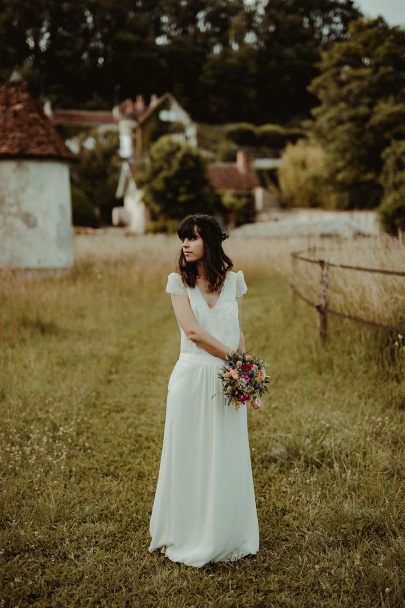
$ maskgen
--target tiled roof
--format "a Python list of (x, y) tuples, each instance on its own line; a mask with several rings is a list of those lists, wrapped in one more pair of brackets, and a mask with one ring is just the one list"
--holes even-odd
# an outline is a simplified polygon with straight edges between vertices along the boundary
[(149, 105), (146, 106), (142, 95), (138, 95), (134, 101), (128, 98), (119, 103), (112, 111), (100, 111), (69, 109), (52, 109), (51, 119), (55, 123), (86, 125), (102, 125), (117, 124), (121, 118), (131, 120), (137, 123), (144, 123), (154, 113), (155, 109), (159, 107), (167, 100), (175, 101), (173, 96), (169, 93), (166, 93), (159, 98), (155, 95), (151, 95)]
[(47, 158), (73, 160), (77, 157), (70, 151), (59, 134), (55, 130), (51, 121), (44, 113), (38, 102), (33, 99), (28, 91), (27, 84), (23, 81), (11, 81), (0, 87), (0, 158)]
[(138, 95), (135, 101), (129, 99), (125, 99), (116, 106), (113, 111), (100, 111), (73, 109), (52, 109), (52, 119), (54, 123), (72, 124), (79, 125), (117, 125), (120, 119), (129, 119), (137, 122), (147, 112), (148, 108), (145, 108), (143, 97)]
[(222, 191), (231, 190), (238, 193), (245, 193), (250, 192), (255, 188), (261, 185), (255, 170), (249, 169), (245, 172), (240, 171), (236, 164), (224, 163), (208, 164), (208, 173), (211, 184), (218, 191)]
[(86, 110), (64, 109), (56, 109), (52, 111), (52, 121), (55, 123), (87, 125), (117, 124), (117, 122), (111, 111), (96, 111)]

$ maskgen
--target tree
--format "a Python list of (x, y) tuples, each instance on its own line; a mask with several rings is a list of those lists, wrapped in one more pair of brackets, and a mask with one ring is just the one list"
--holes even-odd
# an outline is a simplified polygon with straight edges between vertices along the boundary
[(117, 153), (118, 147), (118, 137), (116, 133), (108, 132), (101, 134), (91, 131), (82, 138), (92, 137), (94, 144), (92, 148), (85, 147), (82, 143), (79, 155), (80, 163), (71, 167), (73, 202), (73, 209), (75, 213), (75, 218), (82, 218), (81, 224), (91, 221), (90, 225), (94, 225), (96, 215), (102, 224), (111, 225), (112, 208), (116, 205), (115, 193), (119, 174), (120, 160)]
[(385, 231), (396, 236), (398, 230), (405, 231), (405, 140), (398, 141), (393, 142), (384, 152), (382, 156), (384, 163), (380, 178), (384, 191), (383, 197), (378, 210), (380, 222)]
[(358, 14), (351, 0), (271, 0), (246, 3), (242, 0), (135, 0), (83, 0), (79, 3), (72, 0), (38, 0), (34, 3), (23, 0), (0, 0), (0, 79), (8, 79), (14, 67), (19, 68), (35, 93), (50, 98), (55, 106), (97, 109), (110, 108), (115, 101), (140, 94), (172, 92), (196, 120), (220, 123), (224, 121), (283, 122), (293, 119), (297, 114), (305, 117), (316, 99), (305, 90), (312, 77), (318, 73), (317, 63), (321, 50), (332, 41), (346, 36), (348, 21)]
[(281, 202), (284, 207), (327, 207), (331, 205), (325, 174), (326, 162), (324, 150), (314, 142), (301, 139), (295, 145), (289, 144), (285, 149), (282, 156), (282, 162), (278, 170), (278, 178)]
[(171, 136), (167, 135), (159, 139), (150, 149), (149, 163), (144, 171), (137, 180), (138, 185), (144, 188), (144, 201), (155, 213), (160, 214), (167, 218), (179, 219), (188, 214), (197, 212), (212, 213), (219, 204), (218, 196), (211, 186), (209, 180), (204, 159), (198, 151), (186, 145), (182, 145), (173, 141)]
[(318, 73), (318, 63), (322, 51), (329, 46), (331, 42), (345, 38), (350, 21), (358, 17), (359, 13), (351, 0), (269, 0), (263, 6), (263, 14), (257, 21), (256, 27), (257, 49), (257, 114), (259, 122), (270, 121), (283, 122), (294, 116), (305, 116), (316, 103), (316, 98), (307, 88), (311, 81)]
[[(113, 103), (115, 86), (119, 84), (121, 96), (133, 95), (138, 92), (149, 93), (158, 91), (160, 79), (165, 70), (156, 40), (160, 33), (160, 0), (122, 0), (118, 4), (112, 0), (84, 0), (80, 2), (52, 0), (39, 0), (34, 4), (24, 0), (0, 0), (0, 77), (7, 79), (13, 67), (18, 67), (27, 79), (33, 91), (45, 95), (61, 106), (81, 105), (90, 107), (95, 101), (99, 108)], [(134, 82), (142, 83), (141, 88), (134, 91)]]
[(195, 104), (197, 117), (210, 118), (218, 123), (238, 121), (248, 117), (255, 116), (257, 111), (257, 100), (256, 83), (257, 79), (256, 60), (256, 50), (244, 44), (240, 49), (234, 50), (227, 48), (206, 58), (200, 74), (198, 86), (198, 99)]
[(337, 195), (337, 206), (341, 208), (377, 207), (383, 191), (379, 178), (382, 167), (382, 153), (392, 140), (404, 137), (405, 111), (404, 97), (405, 89), (405, 32), (398, 27), (389, 27), (382, 18), (369, 21), (360, 18), (350, 25), (348, 39), (334, 44), (331, 48), (323, 53), (320, 68), (321, 73), (311, 84), (309, 90), (319, 98), (321, 104), (313, 110), (314, 122), (312, 131), (329, 156), (329, 181)]
[(72, 185), (72, 220), (74, 226), (99, 227), (99, 222), (98, 211), (86, 194), (80, 188), (75, 185)]

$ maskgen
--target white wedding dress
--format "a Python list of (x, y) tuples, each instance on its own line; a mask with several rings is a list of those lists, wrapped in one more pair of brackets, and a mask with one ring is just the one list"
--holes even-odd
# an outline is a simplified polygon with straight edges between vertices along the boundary
[[(223, 388), (217, 373), (226, 361), (212, 355), (192, 342), (179, 325), (181, 338), (180, 355), (169, 378), (163, 443), (156, 492), (150, 522), (151, 539), (149, 552), (159, 549), (172, 561), (196, 567), (212, 562), (236, 560), (248, 554), (256, 554), (259, 547), (259, 532), (249, 448), (246, 404), (242, 405), (238, 411), (225, 403)], [(188, 294), (192, 310), (199, 325), (233, 350), (237, 349), (240, 336), (237, 296), (245, 294), (247, 288), (242, 271), (236, 272), (228, 271), (222, 290), (214, 307), (210, 308), (198, 287), (190, 288), (184, 285), (179, 273), (169, 273), (166, 292)]]

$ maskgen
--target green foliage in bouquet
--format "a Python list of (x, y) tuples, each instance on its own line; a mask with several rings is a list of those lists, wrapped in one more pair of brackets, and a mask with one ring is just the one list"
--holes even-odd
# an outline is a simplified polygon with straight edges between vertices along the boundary
[(236, 351), (229, 353), (226, 358), (227, 362), (223, 367), (218, 375), (222, 381), (227, 405), (233, 405), (237, 411), (244, 403), (249, 405), (256, 410), (259, 406), (255, 405), (256, 400), (269, 390), (267, 385), (271, 382), (270, 376), (266, 373), (265, 368), (268, 364), (259, 358), (253, 356), (237, 349)]

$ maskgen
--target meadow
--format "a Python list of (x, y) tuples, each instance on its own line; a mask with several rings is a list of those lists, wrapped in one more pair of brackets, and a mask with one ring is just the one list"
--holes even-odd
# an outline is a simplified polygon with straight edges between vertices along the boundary
[[(153, 607), (400, 608), (404, 595), (404, 511), (401, 490), (404, 473), (405, 356), (403, 338), (336, 318), (331, 319), (327, 344), (320, 345), (316, 312), (293, 298), (288, 284), (294, 271), (300, 288), (317, 299), (314, 269), (292, 268), (289, 251), (325, 247), (331, 257), (397, 269), (405, 268), (405, 247), (392, 240), (321, 242), (231, 238), (223, 244), (238, 270), (243, 269), (248, 287), (243, 306), (243, 326), (248, 350), (268, 361), (273, 383), (261, 411), (248, 410), (249, 437), (260, 532), (259, 554), (235, 562), (211, 564), (196, 569), (171, 562), (159, 552), (149, 553), (149, 519), (157, 480), (164, 425), (167, 382), (179, 350), (179, 332), (165, 287), (168, 272), (173, 272), (180, 243), (176, 237), (160, 235), (127, 238), (117, 231), (98, 235), (75, 235), (76, 266), (63, 276), (26, 277), (11, 269), (0, 272), (0, 358), (1, 574), (0, 607)], [(402, 321), (405, 280), (347, 274), (336, 271), (331, 296), (340, 307), (383, 321)]]

